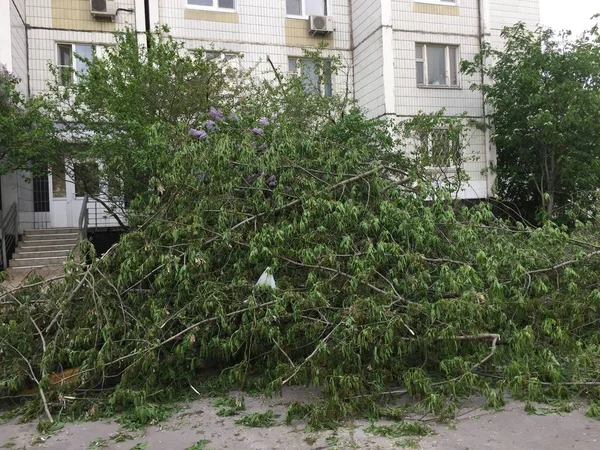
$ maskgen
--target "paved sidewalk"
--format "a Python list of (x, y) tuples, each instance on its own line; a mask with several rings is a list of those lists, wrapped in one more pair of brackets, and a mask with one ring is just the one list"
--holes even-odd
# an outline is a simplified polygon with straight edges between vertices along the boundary
[(213, 406), (214, 399), (202, 399), (191, 403), (168, 421), (134, 432), (123, 430), (113, 420), (105, 421), (68, 424), (53, 436), (42, 436), (35, 430), (35, 423), (19, 424), (14, 420), (0, 425), (0, 448), (69, 450), (112, 449), (183, 450), (199, 442), (204, 442), (204, 449), (259, 450), (363, 450), (374, 450), (408, 448), (451, 450), (561, 450), (565, 449), (600, 450), (600, 421), (585, 417), (583, 409), (563, 414), (528, 415), (524, 410), (524, 403), (510, 402), (502, 412), (492, 412), (465, 406), (455, 428), (444, 425), (432, 425), (437, 434), (423, 438), (386, 438), (369, 434), (365, 430), (370, 424), (366, 421), (358, 421), (334, 431), (314, 433), (306, 432), (302, 422), (296, 420), (290, 427), (284, 424), (286, 408), (293, 400), (308, 401), (316, 395), (313, 391), (301, 388), (286, 388), (282, 398), (267, 399), (245, 396), (246, 413), (273, 411), (278, 416), (276, 425), (266, 428), (251, 428), (235, 424), (236, 417), (221, 417), (217, 415), (218, 408)]

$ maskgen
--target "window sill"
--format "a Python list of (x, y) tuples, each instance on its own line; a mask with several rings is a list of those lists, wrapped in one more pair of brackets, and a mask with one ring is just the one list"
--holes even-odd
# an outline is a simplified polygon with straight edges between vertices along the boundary
[(437, 5), (450, 6), (459, 6), (458, 4), (458, 0), (454, 2), (445, 1), (437, 0), (413, 0), (413, 3), (421, 3)]
[(462, 87), (460, 86), (437, 85), (436, 85), (417, 85), (417, 88), (422, 89), (435, 89), (454, 90), (462, 90)]
[(224, 13), (237, 14), (237, 10), (233, 9), (224, 8), (206, 7), (207, 6), (194, 5), (186, 4), (186, 9), (197, 11), (204, 11), (213, 12)]

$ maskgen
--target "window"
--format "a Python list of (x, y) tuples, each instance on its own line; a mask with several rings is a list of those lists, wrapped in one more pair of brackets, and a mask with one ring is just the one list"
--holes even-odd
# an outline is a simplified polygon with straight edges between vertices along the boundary
[(458, 47), (446, 45), (424, 44), (416, 44), (416, 65), (417, 85), (422, 86), (441, 86), (458, 87)]
[(58, 44), (58, 62), (57, 66), (59, 71), (59, 78), (60, 84), (64, 86), (77, 80), (77, 74), (86, 73), (87, 71), (87, 64), (73, 55), (76, 54), (87, 59), (91, 59), (93, 55), (94, 46), (90, 44)]
[(94, 162), (76, 162), (73, 166), (73, 175), (75, 186), (75, 191), (76, 197), (83, 197), (86, 192), (91, 195), (97, 196), (100, 192), (100, 177), (98, 164)]
[(286, 0), (286, 14), (292, 16), (300, 16), (304, 17), (312, 15), (328, 15), (328, 0)]
[(456, 133), (452, 133), (449, 129), (443, 128), (438, 128), (429, 133), (424, 133), (418, 136), (418, 150), (425, 166), (435, 168), (450, 168), (456, 166), (456, 162), (460, 160), (461, 153), (460, 142), (460, 138)]
[(304, 58), (288, 58), (289, 67), (288, 69), (290, 74), (297, 75), (301, 77), (304, 88), (307, 93), (320, 94), (326, 97), (332, 97), (333, 93), (331, 60), (323, 60), (317, 61)]
[(235, 53), (230, 53), (218, 51), (210, 50), (212, 51), (205, 51), (205, 53), (206, 59), (211, 60), (231, 61), (239, 57), (239, 55)]
[(57, 163), (52, 166), (51, 177), (52, 175), (52, 186), (53, 198), (62, 198), (66, 197), (66, 189), (65, 166), (64, 161), (59, 162), (61, 163)]
[(219, 9), (233, 11), (235, 10), (235, 0), (187, 0), (187, 6), (199, 7), (202, 9), (206, 8), (215, 9)]

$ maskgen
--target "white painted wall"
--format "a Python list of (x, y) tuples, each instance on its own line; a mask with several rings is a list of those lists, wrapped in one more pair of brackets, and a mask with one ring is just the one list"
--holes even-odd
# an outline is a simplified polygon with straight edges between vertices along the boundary
[(28, 93), (27, 49), (26, 20), (25, 0), (7, 0), (10, 4), (10, 27), (11, 39), (10, 37), (12, 60), (12, 73), (20, 79), (19, 88), (26, 97)]

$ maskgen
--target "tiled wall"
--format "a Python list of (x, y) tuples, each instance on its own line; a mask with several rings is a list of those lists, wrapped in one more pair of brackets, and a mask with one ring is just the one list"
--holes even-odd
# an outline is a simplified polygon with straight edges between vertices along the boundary
[[(245, 56), (242, 63), (244, 68), (255, 68), (256, 72), (268, 76), (271, 70), (266, 58), (269, 58), (279, 70), (285, 73), (288, 69), (288, 57), (303, 56), (302, 48), (316, 47), (322, 40), (328, 43), (328, 49), (323, 52), (324, 57), (339, 55), (350, 67), (352, 63), (350, 21), (350, 6), (348, 0), (329, 0), (330, 15), (335, 19), (335, 31), (328, 37), (318, 36), (310, 37), (307, 19), (286, 18), (285, 0), (265, 0), (258, 2), (254, 0), (237, 0), (236, 12), (212, 12), (208, 15), (206, 11), (186, 7), (186, 0), (161, 0), (159, 4), (159, 23), (168, 25), (175, 37), (184, 41), (187, 48), (203, 47), (241, 53)], [(345, 73), (337, 76), (334, 81), (334, 89), (339, 92), (345, 91), (347, 78)], [(352, 77), (349, 78), (351, 89), (353, 84)]]
[[(90, 13), (90, 0), (27, 0), (27, 11), (30, 28), (28, 32), (29, 50), (29, 66), (32, 95), (44, 91), (52, 76), (48, 67), (48, 63), (56, 64), (57, 54), (57, 43), (85, 43), (108, 44), (114, 42), (113, 31), (135, 26), (135, 18), (133, 14), (127, 11), (119, 11), (114, 21), (97, 21)], [(118, 8), (129, 9), (134, 8), (134, 0), (117, 0)]]
[(24, 95), (28, 94), (27, 58), (27, 43), (25, 23), (26, 17), (25, 4), (25, 0), (16, 0), (10, 3), (11, 45), (12, 70), (13, 74), (20, 78), (19, 88)]
[[(186, 0), (150, 0), (153, 21), (167, 25), (176, 38), (182, 40), (187, 48), (205, 47), (244, 54), (243, 67), (254, 68), (258, 75), (273, 76), (267, 57), (283, 72), (288, 71), (288, 57), (303, 56), (302, 48), (313, 47), (324, 39), (329, 45), (323, 56), (340, 55), (349, 68), (334, 79), (334, 89), (339, 92), (346, 91), (347, 81), (360, 104), (373, 116), (392, 114), (399, 120), (415, 115), (420, 111), (432, 112), (444, 107), (448, 114), (457, 115), (465, 112), (472, 117), (483, 117), (482, 96), (468, 88), (480, 78), (461, 75), (459, 89), (419, 88), (416, 84), (415, 43), (420, 42), (458, 45), (461, 59), (472, 59), (479, 49), (480, 7), (487, 21), (486, 36), (493, 44), (500, 45), (500, 29), (521, 19), (531, 26), (536, 26), (539, 16), (538, 0), (460, 0), (456, 6), (406, 0), (329, 0), (329, 14), (334, 18), (335, 32), (327, 37), (310, 37), (308, 30), (308, 20), (286, 18), (285, 0), (237, 0), (236, 12), (208, 11), (187, 7)], [(27, 17), (29, 24), (29, 59), (32, 93), (43, 91), (50, 76), (48, 61), (56, 62), (56, 42), (112, 43), (111, 31), (136, 26), (134, 14), (120, 10), (114, 22), (98, 22), (89, 14), (89, 0), (27, 0)], [(488, 178), (480, 172), (490, 162), (483, 132), (473, 130), (468, 151), (479, 161), (469, 162), (466, 167), (479, 191)], [(127, 9), (134, 8), (135, 0), (117, 0), (119, 8)], [(393, 70), (392, 83), (383, 83), (391, 66)], [(20, 5), (25, 0), (14, 0)], [(393, 83), (393, 90), (387, 89)]]

